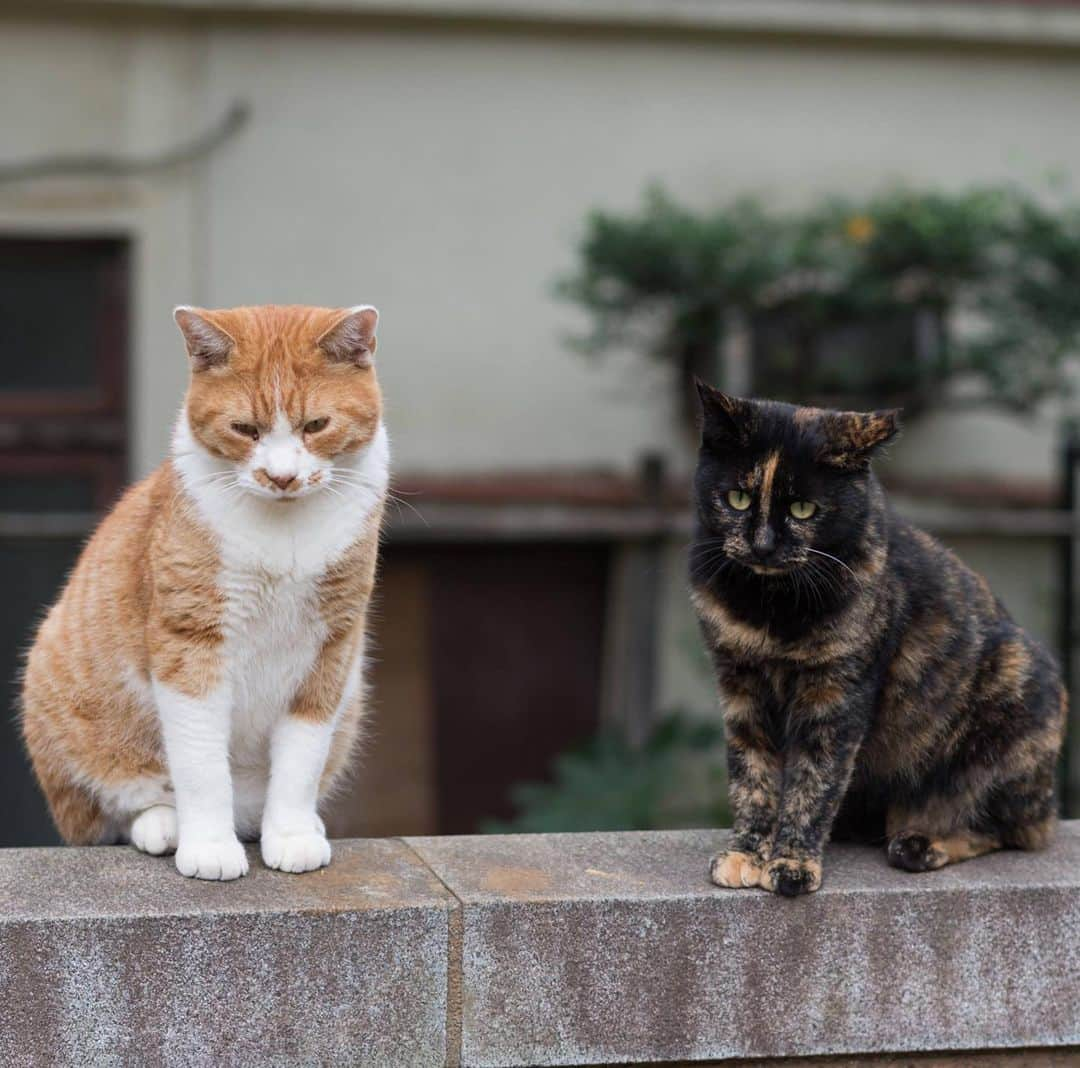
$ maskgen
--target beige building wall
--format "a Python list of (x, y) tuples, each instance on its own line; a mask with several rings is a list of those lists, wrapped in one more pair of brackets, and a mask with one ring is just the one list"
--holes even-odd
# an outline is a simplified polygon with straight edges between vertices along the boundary
[[(552, 283), (575, 264), (574, 243), (591, 206), (631, 209), (652, 180), (703, 206), (752, 189), (783, 203), (830, 191), (867, 191), (898, 180), (953, 186), (1004, 179), (1039, 184), (1051, 168), (1080, 173), (1074, 105), (1080, 94), (1078, 53), (761, 38), (717, 34), (389, 22), (364, 17), (140, 16), (137, 9), (123, 16), (0, 20), (0, 161), (71, 150), (154, 152), (210, 126), (239, 98), (252, 106), (250, 126), (206, 162), (136, 182), (70, 181), (0, 188), (0, 226), (10, 229), (123, 228), (136, 238), (135, 467), (144, 472), (162, 456), (185, 370), (168, 311), (181, 300), (220, 305), (251, 301), (376, 302), (383, 311), (383, 371), (399, 468), (427, 470), (604, 466), (628, 470), (642, 451), (659, 451), (684, 467), (688, 458), (665, 372), (616, 354), (593, 364), (566, 349), (563, 336), (581, 325), (580, 313), (553, 298)], [(1053, 419), (1024, 424), (981, 416), (961, 422), (939, 416), (897, 448), (897, 463), (917, 471), (1049, 476), (1053, 455)]]

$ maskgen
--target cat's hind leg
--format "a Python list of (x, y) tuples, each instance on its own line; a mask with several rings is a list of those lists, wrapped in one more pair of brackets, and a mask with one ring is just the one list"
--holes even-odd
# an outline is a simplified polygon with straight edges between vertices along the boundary
[(1054, 774), (1063, 735), (1067, 700), (1054, 664), (1046, 652), (1019, 633), (1008, 633), (987, 652), (978, 689), (979, 702), (972, 711), (966, 729), (956, 734), (927, 778), (926, 793), (917, 804), (889, 808), (889, 863), (909, 871), (928, 871), (1001, 849), (1038, 849), (1046, 845), (1054, 829), (1056, 805)]
[(1031, 779), (1006, 784), (994, 791), (987, 807), (987, 817), (994, 825), (1004, 848), (1023, 850), (1038, 850), (1046, 847), (1052, 839), (1057, 820), (1057, 801), (1054, 778), (1055, 766), (1048, 759)]
[(949, 790), (924, 788), (918, 795), (890, 805), (886, 822), (888, 863), (894, 867), (911, 872), (931, 871), (1003, 848), (1003, 842), (995, 827), (983, 818), (984, 804), (988, 797), (987, 785), (981, 775), (967, 775), (957, 772)]
[(889, 839), (887, 859), (892, 866), (911, 872), (921, 872), (938, 869), (950, 864), (973, 858), (1001, 848), (1003, 844), (998, 837), (973, 830), (960, 830), (934, 836), (915, 830), (905, 830), (895, 834)]
[(138, 850), (153, 855), (162, 855), (176, 852), (178, 838), (176, 807), (170, 804), (158, 804), (142, 811), (132, 821), (129, 832), (129, 839)]
[(1064, 737), (1068, 700), (1065, 690), (1054, 678), (1048, 692), (1042, 692), (1044, 716), (1014, 749), (1006, 766), (1013, 772), (1013, 777), (992, 790), (986, 806), (986, 817), (1002, 840), (1003, 848), (1037, 851), (1048, 845), (1056, 828), (1058, 803), (1056, 787), (1058, 756)]
[(120, 830), (122, 840), (126, 839), (140, 851), (154, 856), (175, 852), (177, 844), (177, 822), (175, 797), (166, 774), (162, 772), (143, 776), (102, 789), (102, 798)]
[(111, 824), (98, 799), (91, 790), (77, 782), (59, 763), (41, 759), (35, 754), (34, 767), (46, 798), (55, 824), (63, 840), (70, 845), (91, 845), (102, 844), (109, 839)]
[(916, 812), (892, 809), (889, 816), (888, 861), (895, 867), (914, 872), (934, 870), (1000, 849), (1034, 850), (1045, 847), (1052, 836), (1055, 824), (1054, 770), (1051, 753), (1030, 777), (996, 785), (963, 808), (965, 816), (955, 812), (953, 822), (949, 821), (949, 809), (957, 804), (956, 799), (939, 799)]
[(1001, 849), (1036, 850), (1044, 848), (1052, 838), (1056, 823), (1056, 797), (1054, 789), (1054, 769), (1049, 760), (1030, 779), (1008, 782), (992, 788), (970, 818), (969, 825), (931, 831), (926, 828), (942, 827), (941, 805), (928, 805), (922, 814), (891, 812), (888, 851), (889, 862), (895, 867), (914, 872), (933, 870)]

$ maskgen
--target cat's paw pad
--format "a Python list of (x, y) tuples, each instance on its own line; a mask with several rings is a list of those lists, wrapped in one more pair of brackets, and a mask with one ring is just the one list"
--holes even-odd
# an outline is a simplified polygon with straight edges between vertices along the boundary
[(176, 850), (178, 840), (176, 810), (171, 805), (155, 805), (143, 811), (133, 820), (129, 835), (131, 843), (140, 851), (153, 855), (162, 855)]
[(729, 888), (745, 888), (758, 886), (763, 871), (760, 859), (752, 854), (733, 850), (722, 852), (713, 858), (710, 865), (710, 878), (716, 885)]
[(331, 847), (321, 828), (321, 820), (318, 829), (306, 832), (287, 834), (264, 828), (261, 839), (261, 851), (264, 862), (268, 867), (290, 873), (301, 873), (311, 871), (328, 865), (331, 858)]
[(763, 872), (759, 885), (765, 889), (783, 896), (792, 897), (816, 891), (820, 887), (822, 879), (822, 867), (820, 861), (809, 859), (778, 858), (768, 862)]
[(234, 837), (230, 839), (181, 841), (176, 854), (176, 866), (179, 872), (185, 876), (208, 880), (228, 881), (236, 879), (248, 873), (248, 862), (246, 854), (239, 840)]
[(889, 841), (887, 855), (889, 863), (895, 867), (912, 872), (922, 872), (942, 867), (948, 859), (944, 852), (936, 848), (934, 842), (926, 835), (916, 832), (903, 832), (896, 835)]

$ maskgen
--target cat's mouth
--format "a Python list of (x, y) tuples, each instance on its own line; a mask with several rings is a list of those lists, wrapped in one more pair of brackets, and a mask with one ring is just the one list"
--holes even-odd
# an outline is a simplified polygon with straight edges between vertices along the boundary
[(285, 491), (278, 489), (271, 489), (256, 483), (248, 488), (248, 492), (256, 498), (269, 504), (285, 505), (293, 504), (310, 496), (314, 489), (306, 486), (301, 486)]
[(747, 566), (758, 575), (781, 575), (790, 572), (793, 568), (789, 565), (767, 565), (755, 563), (748, 563)]

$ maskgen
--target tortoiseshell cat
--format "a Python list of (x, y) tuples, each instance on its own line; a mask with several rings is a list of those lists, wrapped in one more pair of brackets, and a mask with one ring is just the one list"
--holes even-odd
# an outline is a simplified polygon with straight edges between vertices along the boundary
[(731, 848), (712, 859), (711, 878), (722, 887), (759, 887), (791, 897), (820, 887), (822, 851), (831, 834), (885, 840), (890, 864), (911, 871), (926, 871), (1001, 848), (1039, 849), (1051, 838), (1055, 817), (1054, 770), (1063, 735), (1067, 698), (1052, 658), (1016, 625), (983, 580), (927, 534), (894, 515), (870, 466), (871, 455), (899, 430), (895, 410), (860, 414), (737, 399), (698, 383), (704, 411), (702, 443), (695, 483), (697, 531), (690, 555), (692, 595), (714, 664), (724, 707), (734, 832)]

